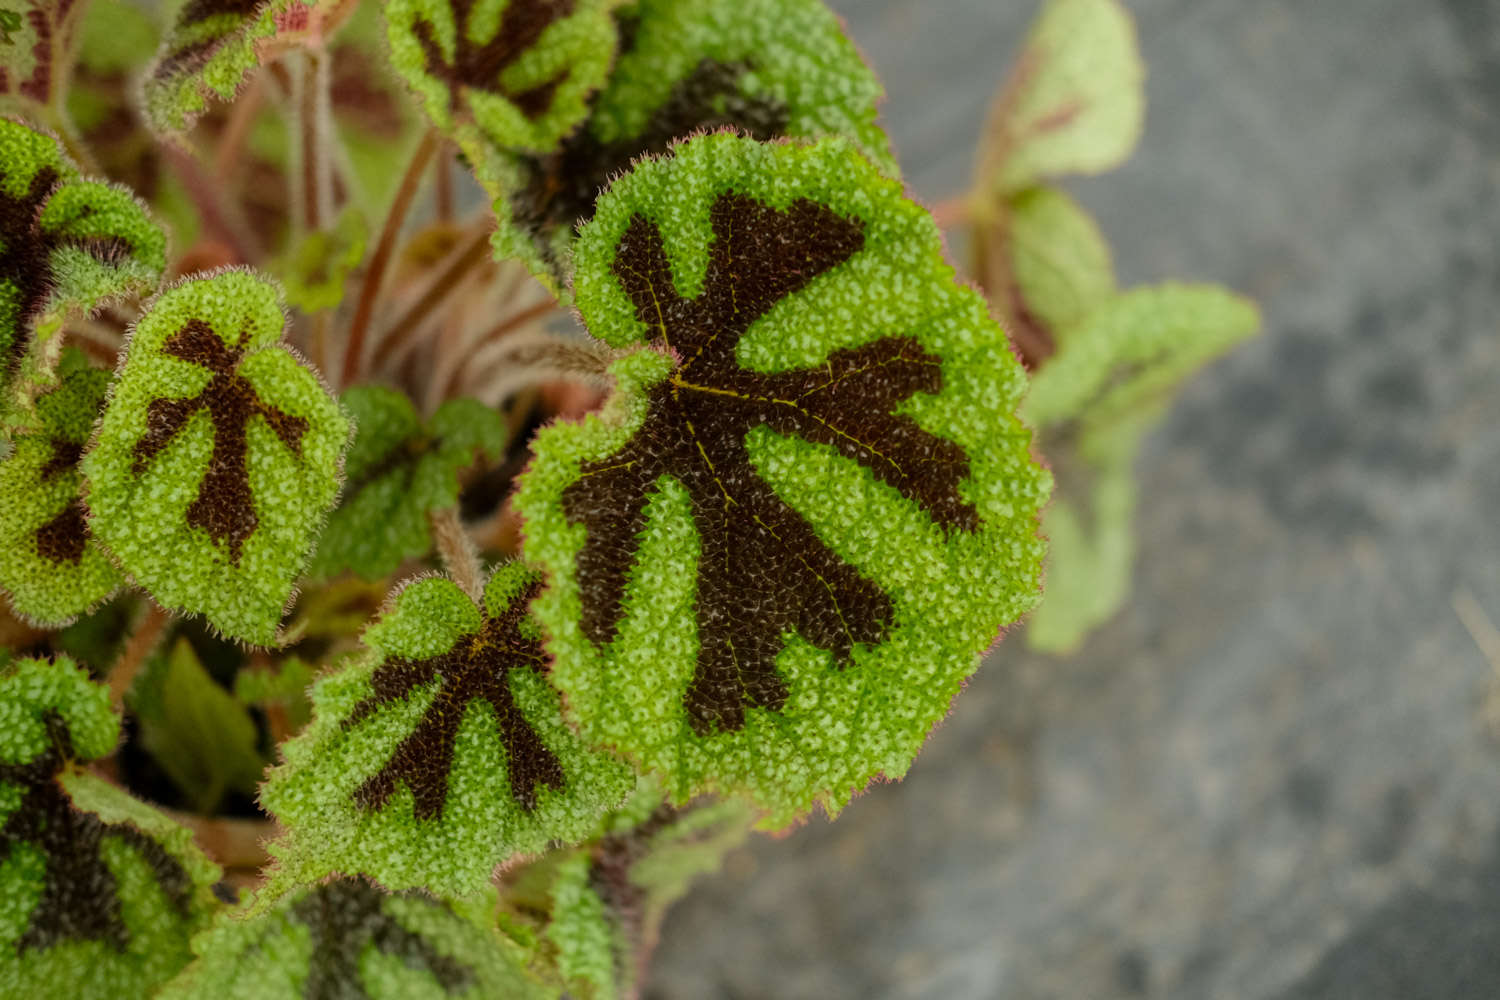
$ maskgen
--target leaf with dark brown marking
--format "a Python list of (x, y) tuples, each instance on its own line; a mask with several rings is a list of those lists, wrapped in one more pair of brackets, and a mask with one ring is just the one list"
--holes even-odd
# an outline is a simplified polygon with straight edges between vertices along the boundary
[(0, 585), (9, 593), (12, 609), (23, 618), (51, 627), (63, 626), (105, 598), (119, 586), (122, 578), (88, 530), (81, 498), (82, 476), (77, 466), (104, 401), (111, 373), (90, 367), (82, 353), (69, 347), (59, 365), (60, 385), (37, 400), (37, 427), (14, 438), (12, 453), (0, 460)]
[(279, 343), (285, 323), (275, 285), (248, 271), (227, 271), (178, 284), (154, 301), (132, 334), (129, 350), (95, 442), (84, 462), (93, 529), (126, 571), (164, 606), (204, 614), (219, 631), (254, 643), (270, 643), (322, 519), (337, 494), (350, 422), (313, 373)]
[(523, 970), (521, 951), (480, 916), (494, 909), (493, 889), (468, 906), (455, 905), (414, 889), (392, 894), (360, 878), (338, 877), (319, 884), (295, 888), (250, 915), (226, 913), (210, 931), (194, 942), (200, 958), (158, 995), (158, 1000), (395, 1000), (416, 996), (479, 1000), (553, 1000), (557, 992), (531, 980)]
[(65, 656), (52, 662), (29, 658), (0, 669), (0, 714), (7, 722), (0, 740), (0, 897), (8, 901), (0, 949), (0, 978), (12, 996), (68, 996), (87, 1000), (147, 995), (189, 961), (189, 936), (205, 924), (215, 905), (209, 888), (221, 872), (196, 849), (190, 832), (77, 765), (111, 752), (119, 737), (119, 719), (110, 705), (108, 692)]
[(610, 189), (577, 244), (576, 295), (589, 330), (615, 348), (637, 348), (613, 367), (618, 390), (601, 417), (544, 429), (515, 501), (526, 520), (526, 555), (547, 570), (551, 586), (534, 607), (552, 637), (555, 678), (584, 737), (622, 752), (663, 776), (676, 803), (708, 790), (744, 792), (771, 811), (771, 823), (788, 822), (818, 801), (834, 812), (876, 773), (899, 777), (987, 645), (1036, 599), (1041, 551), (1035, 515), (1048, 487), (1013, 413), (1025, 379), (981, 298), (955, 282), (931, 218), (841, 139), (803, 147), (715, 134), (676, 146), (673, 157), (646, 161)]
[(591, 833), (603, 812), (617, 804), (634, 782), (629, 768), (612, 757), (587, 750), (563, 723), (558, 696), (547, 683), (539, 632), (526, 611), (538, 580), (517, 563), (496, 570), (480, 607), (447, 578), (422, 578), (401, 589), (390, 610), (364, 633), (369, 655), (319, 682), (314, 689), (315, 722), (284, 749), (286, 764), (272, 773), (262, 800), (290, 832), (279, 852), (283, 866), (306, 878), (324, 870), (361, 871), (392, 887), (422, 885), (459, 894), (483, 886), (496, 866), (516, 854), (542, 851), (550, 843), (575, 841)]

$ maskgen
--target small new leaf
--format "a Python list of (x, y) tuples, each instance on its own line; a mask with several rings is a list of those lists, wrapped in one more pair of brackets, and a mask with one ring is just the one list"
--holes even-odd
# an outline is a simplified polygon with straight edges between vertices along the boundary
[(254, 643), (270, 643), (322, 519), (337, 494), (350, 422), (313, 373), (279, 343), (285, 322), (275, 285), (248, 271), (226, 271), (210, 277), (183, 282), (157, 297), (136, 327), (113, 394), (84, 465), (93, 530), (127, 572), (164, 606), (202, 614), (222, 633)]
[(493, 895), (464, 910), (415, 890), (390, 895), (360, 878), (337, 878), (322, 884), (296, 889), (250, 919), (227, 913), (193, 944), (200, 957), (159, 994), (159, 1000), (400, 1000), (415, 997), (523, 1000), (555, 998), (557, 992), (538, 985), (525, 974), (514, 948), (483, 921), (482, 913), (493, 905)]
[(88, 313), (110, 299), (155, 288), (165, 265), (165, 237), (129, 191), (100, 182), (83, 179), (54, 138), (16, 122), (0, 119), (0, 346), (1, 386), (19, 371), (33, 341), (53, 334), (70, 310)]
[[(1053, 340), (1072, 331), (1085, 315), (1114, 295), (1117, 289), (1110, 250), (1096, 223), (1070, 196), (1055, 188), (1036, 186), (1011, 197), (1005, 234), (1008, 240), (1011, 273), (1020, 307), (1045, 327)], [(993, 252), (1006, 252), (1003, 246)]]
[(446, 578), (421, 578), (402, 589), (391, 610), (364, 634), (369, 656), (321, 680), (314, 688), (315, 721), (305, 733), (284, 747), (285, 764), (273, 772), (262, 799), (288, 830), (287, 842), (277, 848), (283, 867), (301, 879), (332, 870), (365, 873), (392, 887), (423, 885), (445, 893), (467, 893), (483, 886), (496, 866), (517, 853), (539, 852), (555, 841), (574, 842), (592, 833), (601, 815), (623, 798), (633, 784), (631, 769), (610, 757), (587, 750), (562, 721), (558, 696), (546, 682), (540, 636), (526, 609), (538, 589), (534, 576), (517, 563), (499, 568), (486, 587), (482, 609)]
[(785, 136), (811, 138), (842, 133), (889, 176), (899, 176), (885, 136), (875, 121), (882, 88), (843, 33), (835, 15), (817, 0), (645, 0), (619, 12), (623, 49), (605, 87), (595, 97), (586, 123), (546, 156), (510, 157), (501, 165), (494, 210), (501, 223), (494, 238), (497, 254), (522, 258), (543, 279), (559, 281), (579, 222), (592, 216), (598, 192), (642, 155), (664, 153), (672, 142), (697, 133), (730, 127), (762, 140)]
[(380, 386), (357, 386), (343, 393), (342, 402), (358, 428), (345, 463), (347, 480), (338, 509), (330, 517), (308, 571), (312, 577), (327, 577), (347, 568), (369, 581), (389, 576), (406, 559), (421, 557), (431, 550), (432, 538), (429, 513), (453, 507), (459, 497), (461, 473), (479, 461), (498, 461), (509, 434), (501, 414), (471, 399), (447, 401), (424, 423), (405, 394)]
[(65, 86), (76, 39), (79, 15), (88, 5), (80, 0), (11, 0), (19, 9), (0, 10), (0, 44), (5, 46), (4, 59), (0, 61), (0, 101), (10, 98), (20, 99), (30, 105), (26, 110), (45, 115), (60, 103), (59, 92)]
[(391, 0), (385, 8), (393, 63), (420, 97), (431, 120), (460, 141), (476, 136), (497, 149), (546, 153), (577, 127), (587, 112), (587, 100), (608, 74), (618, 40), (610, 10), (620, 0)]
[(1132, 18), (1121, 0), (1048, 0), (1025, 42), (999, 116), (986, 140), (990, 148), (988, 167), (997, 194), (1006, 195), (1058, 174), (1102, 172), (1120, 164), (1132, 152), (1140, 136), (1145, 111), (1144, 72)]
[(0, 859), (0, 980), (14, 996), (68, 996), (88, 1000), (147, 995), (189, 961), (188, 937), (206, 922), (214, 904), (210, 889), (220, 871), (195, 848), (190, 832), (75, 765), (111, 752), (119, 736), (119, 719), (110, 706), (108, 692), (65, 656), (54, 662), (28, 658), (0, 669)]
[(311, 314), (336, 308), (344, 300), (347, 281), (364, 258), (367, 236), (365, 217), (352, 205), (342, 212), (332, 228), (312, 231), (299, 240), (280, 268), (287, 303), (304, 313)]
[(819, 802), (834, 813), (876, 773), (899, 777), (999, 629), (1034, 604), (1042, 545), (1034, 530), (1047, 479), (1026, 453), (1028, 434), (1012, 415), (1025, 378), (981, 298), (956, 283), (932, 219), (840, 138), (801, 148), (720, 134), (691, 140), (614, 183), (579, 239), (575, 294), (592, 334), (631, 353), (612, 367), (618, 388), (602, 417), (546, 428), (515, 501), (527, 522), (526, 554), (548, 572), (551, 585), (534, 609), (552, 637), (553, 675), (586, 739), (616, 748), (664, 778), (676, 803), (710, 790), (741, 790), (769, 809), (771, 824), (787, 823)]
[(61, 383), (37, 401), (35, 429), (15, 437), (11, 453), (0, 461), (0, 586), (9, 593), (14, 612), (49, 629), (65, 625), (110, 595), (122, 581), (119, 573), (90, 535), (80, 494), (82, 482), (78, 464), (104, 400), (111, 374), (91, 367), (79, 352), (68, 349), (60, 365)]

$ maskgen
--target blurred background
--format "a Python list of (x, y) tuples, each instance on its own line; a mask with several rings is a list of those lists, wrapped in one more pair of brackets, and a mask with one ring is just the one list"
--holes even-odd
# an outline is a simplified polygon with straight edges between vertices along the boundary
[[(1127, 607), (1068, 658), (1034, 654), (1015, 636), (990, 657), (902, 783), (871, 789), (834, 824), (818, 818), (783, 839), (756, 838), (669, 915), (646, 995), (661, 1000), (724, 998), (1462, 998), (1500, 995), (1500, 363), (1500, 4), (1492, 0), (1131, 0), (1148, 69), (1146, 133), (1138, 153), (1119, 171), (1065, 185), (1103, 222), (1123, 285), (1175, 278), (1221, 282), (1260, 301), (1264, 332), (1192, 380), (1136, 466), (1142, 489), (1134, 588)], [(931, 204), (964, 190), (983, 117), (1038, 7), (1031, 0), (831, 0), (889, 90), (884, 117), (915, 193)]]

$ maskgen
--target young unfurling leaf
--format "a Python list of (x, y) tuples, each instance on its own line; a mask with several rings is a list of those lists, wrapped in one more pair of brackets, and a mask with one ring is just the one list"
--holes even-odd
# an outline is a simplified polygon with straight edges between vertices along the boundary
[(465, 893), (484, 885), (497, 865), (516, 854), (542, 851), (552, 841), (574, 842), (592, 833), (601, 815), (622, 799), (634, 782), (630, 768), (610, 757), (587, 750), (563, 723), (558, 696), (547, 683), (539, 632), (526, 610), (537, 589), (534, 576), (517, 563), (499, 568), (486, 587), (482, 609), (446, 578), (422, 578), (403, 588), (389, 612), (364, 633), (369, 656), (321, 680), (314, 689), (315, 721), (304, 734), (284, 747), (286, 763), (273, 772), (262, 799), (290, 832), (278, 851), (283, 866), (302, 879), (331, 870), (366, 873), (389, 887), (424, 885), (442, 892)]
[(386, 12), (393, 63), (421, 98), (427, 113), (437, 125), (463, 142), (476, 138), (494, 148), (544, 153), (577, 127), (587, 113), (587, 100), (608, 74), (618, 40), (610, 10), (621, 0), (390, 0)]
[(419, 557), (431, 550), (432, 538), (429, 513), (452, 507), (458, 501), (461, 473), (478, 460), (498, 460), (508, 434), (501, 414), (473, 400), (461, 399), (445, 402), (427, 422), (422, 421), (409, 399), (396, 390), (374, 385), (353, 387), (342, 395), (342, 402), (358, 428), (346, 459), (347, 480), (338, 509), (330, 517), (308, 571), (312, 577), (327, 577), (347, 568), (366, 579), (378, 579), (393, 573), (404, 559)]
[(575, 282), (580, 311), (591, 332), (617, 348), (637, 348), (611, 368), (618, 386), (602, 417), (544, 429), (516, 499), (527, 524), (526, 555), (547, 570), (551, 586), (533, 607), (550, 634), (554, 678), (585, 738), (620, 750), (663, 778), (675, 803), (707, 790), (742, 791), (770, 810), (770, 823), (787, 823), (819, 801), (835, 813), (875, 774), (900, 776), (998, 631), (1035, 603), (1042, 545), (1034, 530), (1048, 479), (1027, 455), (1028, 434), (1012, 415), (1025, 379), (981, 298), (956, 283), (931, 218), (840, 138), (805, 147), (715, 135), (692, 140), (616, 182), (579, 238)]
[(33, 340), (54, 333), (70, 309), (88, 313), (109, 299), (155, 287), (165, 266), (165, 236), (128, 191), (104, 183), (82, 179), (55, 139), (17, 122), (0, 119), (0, 356), (0, 386), (20, 370)]
[(214, 904), (209, 888), (220, 873), (193, 845), (190, 832), (75, 765), (110, 753), (119, 737), (119, 719), (110, 706), (108, 692), (65, 656), (53, 662), (28, 658), (0, 669), (0, 980), (9, 996), (65, 996), (88, 1000), (147, 995), (189, 961), (188, 937), (206, 922)]
[(36, 428), (15, 438), (12, 453), (0, 461), (0, 575), (0, 584), (10, 595), (12, 609), (26, 618), (51, 627), (63, 626), (108, 596), (121, 583), (121, 576), (89, 533), (80, 494), (82, 479), (77, 465), (103, 403), (111, 373), (90, 367), (83, 355), (69, 348), (60, 365), (61, 385), (37, 400)]
[(349, 437), (349, 421), (312, 372), (279, 343), (285, 322), (275, 286), (250, 272), (230, 271), (178, 284), (157, 298), (137, 325), (93, 447), (84, 460), (93, 530), (127, 572), (163, 605), (203, 614), (222, 633), (256, 643), (270, 643), (321, 520), (338, 492), (342, 452)]
[(1131, 153), (1139, 138), (1145, 113), (1144, 74), (1132, 17), (1120, 0), (1048, 0), (1027, 39), (990, 135), (987, 167), (992, 173), (983, 180), (999, 195), (1009, 194), (1055, 174), (1096, 173), (1115, 167)]
[(200, 957), (159, 994), (159, 1000), (402, 1000), (419, 997), (461, 1000), (543, 1000), (558, 995), (527, 977), (515, 946), (501, 937), (485, 917), (493, 905), (493, 890), (477, 903), (463, 908), (413, 890), (392, 895), (358, 878), (337, 878), (322, 884), (300, 888), (281, 897), (269, 908), (249, 918), (227, 913), (193, 944)]
[(1022, 412), (1036, 424), (1057, 479), (1059, 496), (1044, 515), (1043, 529), (1051, 540), (1047, 596), (1028, 626), (1028, 641), (1036, 648), (1062, 653), (1075, 646), (1090, 629), (1112, 615), (1126, 596), (1134, 548), (1131, 530), (1136, 498), (1132, 469), (1143, 435), (1156, 422), (1175, 388), (1189, 375), (1254, 332), (1260, 321), (1252, 303), (1215, 286), (1168, 285), (1135, 289), (1108, 299), (1070, 328), (1058, 328), (1059, 351), (1036, 374)]
[(783, 136), (813, 138), (834, 133), (847, 136), (889, 176), (899, 174), (884, 134), (874, 121), (882, 89), (842, 31), (836, 16), (817, 0), (644, 0), (619, 12), (623, 41), (620, 57), (583, 126), (545, 156), (505, 158), (494, 208), (501, 223), (494, 238), (498, 254), (522, 258), (540, 276), (558, 282), (579, 221), (591, 217), (598, 192), (641, 155), (664, 153), (673, 141), (728, 126), (762, 140)]

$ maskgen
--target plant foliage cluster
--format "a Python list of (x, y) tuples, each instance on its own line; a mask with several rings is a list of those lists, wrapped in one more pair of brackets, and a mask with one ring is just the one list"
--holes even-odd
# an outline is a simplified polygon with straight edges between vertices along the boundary
[(1050, 535), (1049, 597), (1031, 621), (1033, 644), (1065, 649), (1120, 604), (1129, 575), (1133, 455), (1180, 380), (1256, 327), (1253, 307), (1217, 288), (1181, 284), (1119, 291), (1100, 230), (1053, 179), (1114, 166), (1136, 142), (1144, 107), (1132, 25), (1117, 0), (1048, 0), (984, 134), (973, 191), (949, 205), (969, 228), (975, 289), (949, 265), (935, 216), (904, 193), (899, 164), (876, 118), (880, 87), (821, 0), (182, 0), (159, 9), (117, 0), (0, 0), (0, 585), (0, 993), (81, 997), (633, 996), (666, 908), (753, 829), (785, 829), (819, 807), (832, 818), (875, 778), (899, 778), (1001, 632), (1037, 606)]

